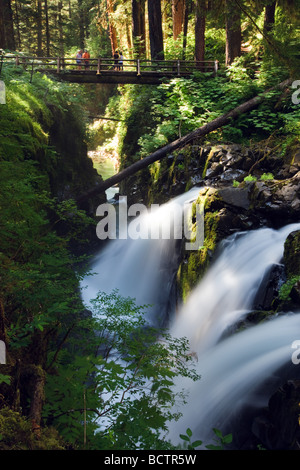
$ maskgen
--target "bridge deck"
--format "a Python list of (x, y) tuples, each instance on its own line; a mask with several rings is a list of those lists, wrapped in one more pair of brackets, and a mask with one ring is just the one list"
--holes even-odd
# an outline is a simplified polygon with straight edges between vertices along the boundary
[(127, 83), (132, 84), (157, 84), (161, 83), (162, 78), (189, 77), (195, 72), (210, 72), (216, 75), (218, 68), (218, 61), (201, 61), (161, 60), (149, 60), (143, 59), (123, 60), (122, 64), (116, 62), (112, 59), (104, 58), (90, 58), (86, 64), (83, 59), (80, 64), (73, 58), (48, 57), (46, 58), (17, 56), (12, 54), (7, 54), (0, 57), (0, 73), (3, 66), (7, 64), (15, 64), (18, 66), (22, 66), (33, 74), (36, 71), (54, 75), (60, 80), (78, 83), (108, 83), (123, 84)]
[(145, 71), (139, 74), (133, 71), (103, 71), (100, 73), (93, 71), (67, 71), (58, 73), (52, 70), (44, 70), (44, 72), (57, 76), (61, 80), (76, 83), (102, 83), (125, 84), (160, 84), (163, 78), (173, 78), (177, 76), (184, 77), (189, 77), (193, 74), (186, 72), (179, 75), (170, 72), (165, 72)]

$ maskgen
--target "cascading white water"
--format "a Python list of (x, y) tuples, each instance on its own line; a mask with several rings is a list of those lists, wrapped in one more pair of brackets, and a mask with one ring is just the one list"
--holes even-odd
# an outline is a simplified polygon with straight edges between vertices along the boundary
[(258, 288), (266, 272), (271, 266), (280, 262), (283, 254), (284, 242), (289, 233), (300, 228), (300, 224), (291, 224), (277, 231), (269, 228), (265, 228), (245, 233), (238, 233), (226, 240), (223, 251), (204, 278), (192, 292), (187, 302), (182, 308), (171, 328), (171, 333), (175, 336), (185, 336), (189, 338), (191, 349), (199, 354), (210, 346), (214, 345), (227, 328), (242, 318), (250, 309)]
[[(83, 301), (88, 306), (91, 299), (95, 298), (100, 290), (109, 293), (116, 288), (122, 296), (135, 298), (138, 305), (151, 305), (152, 307), (148, 309), (150, 322), (161, 326), (165, 321), (165, 317), (175, 274), (177, 270), (179, 253), (176, 249), (177, 240), (172, 237), (156, 238), (150, 236), (146, 239), (134, 239), (130, 238), (110, 240), (106, 248), (95, 257), (90, 269), (95, 275), (84, 278), (81, 284)], [(179, 219), (183, 217), (184, 205), (194, 200), (200, 189), (194, 188), (188, 192), (159, 207), (140, 215), (134, 222), (137, 226), (137, 221), (144, 229), (156, 234), (160, 231), (164, 233), (173, 233), (169, 223), (173, 221), (169, 214), (175, 212)]]
[[(183, 417), (178, 423), (170, 423), (170, 438), (177, 444), (179, 435), (189, 426), (193, 429), (195, 438), (205, 439), (212, 428), (217, 427), (228, 418), (229, 413), (237, 408), (237, 404), (245, 400), (246, 394), (291, 357), (291, 343), (300, 337), (300, 315), (294, 315), (276, 319), (219, 341), (228, 327), (241, 319), (249, 311), (258, 288), (265, 274), (272, 265), (279, 263), (283, 253), (284, 242), (289, 233), (300, 228), (300, 224), (293, 224), (279, 230), (265, 229), (236, 234), (224, 242), (223, 251), (211, 267), (205, 277), (193, 291), (186, 304), (179, 311), (170, 327), (170, 331), (173, 336), (185, 336), (190, 340), (191, 350), (198, 355), (197, 369), (201, 377), (200, 381), (192, 384), (190, 382), (178, 383), (179, 387), (183, 385), (190, 393), (188, 404), (182, 409)], [(134, 239), (129, 238), (110, 241), (107, 246), (94, 260), (90, 270), (97, 273), (84, 279), (82, 283), (83, 299), (87, 306), (100, 290), (108, 293), (117, 288), (122, 295), (136, 298), (138, 304), (153, 304), (153, 308), (148, 311), (153, 323), (160, 325), (164, 322), (174, 277), (177, 269), (178, 257), (175, 239)], [(181, 211), (186, 201), (196, 199), (199, 190), (195, 188), (189, 192), (154, 211), (141, 216), (140, 221), (155, 231), (160, 227), (164, 227), (171, 222), (167, 215), (174, 209), (174, 202)]]
[[(184, 433), (187, 427), (191, 428), (195, 439), (201, 439), (205, 444), (211, 443), (212, 431), (213, 427), (220, 429), (227, 424), (240, 407), (246, 403), (251, 395), (260, 384), (269, 377), (281, 366), (285, 364), (292, 364), (291, 360), (293, 351), (292, 343), (300, 338), (300, 313), (289, 316), (279, 317), (243, 331), (228, 338), (202, 354), (196, 366), (198, 372), (201, 376), (200, 380), (192, 384), (182, 381), (176, 385), (189, 391), (188, 402), (186, 406), (180, 409), (183, 415), (179, 421), (170, 423), (169, 437), (175, 445), (180, 441), (179, 434)], [(296, 370), (298, 366), (294, 365), (295, 373), (300, 374)]]
[(221, 428), (247, 399), (259, 384), (284, 364), (291, 361), (291, 344), (300, 337), (300, 314), (276, 319), (250, 329), (242, 333), (238, 333), (225, 340), (217, 342), (226, 329), (245, 316), (249, 311), (258, 288), (265, 274), (271, 266), (279, 262), (282, 257), (286, 238), (292, 231), (300, 229), (300, 224), (291, 224), (277, 231), (272, 229), (261, 229), (246, 233), (234, 235), (227, 240), (223, 251), (205, 277), (192, 292), (186, 304), (182, 307), (170, 329), (172, 336), (185, 336), (189, 339), (192, 351), (198, 358), (196, 368), (201, 377), (200, 381), (194, 384), (183, 382), (177, 384), (189, 391), (188, 403), (181, 411), (184, 417), (176, 423), (170, 424), (170, 437), (174, 443), (178, 443), (178, 436), (188, 427), (193, 429), (195, 438), (207, 439), (208, 444), (213, 427)]

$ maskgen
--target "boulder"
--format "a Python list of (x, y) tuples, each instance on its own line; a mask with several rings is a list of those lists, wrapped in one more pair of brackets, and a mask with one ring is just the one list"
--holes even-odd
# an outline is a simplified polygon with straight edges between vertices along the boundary
[(300, 231), (295, 231), (290, 233), (285, 242), (284, 247), (284, 262), (286, 267), (286, 271), (288, 276), (300, 276)]
[(255, 297), (253, 303), (252, 308), (256, 310), (269, 311), (274, 310), (277, 306), (278, 300), (277, 300), (279, 291), (281, 286), (286, 280), (285, 270), (283, 264), (276, 264), (271, 266), (269, 270), (266, 273), (258, 289)]
[(252, 427), (252, 432), (262, 443), (268, 450), (300, 450), (300, 428), (299, 424), (300, 406), (300, 379), (296, 379), (288, 381), (275, 392), (270, 398), (267, 409), (254, 419)]
[(277, 180), (265, 181), (257, 181), (252, 185), (249, 197), (253, 210), (269, 220), (269, 224), (275, 228), (277, 228), (289, 223), (298, 222), (300, 219), (300, 172), (299, 172), (288, 180), (281, 181)]
[(240, 188), (240, 187), (234, 188), (236, 187), (225, 187), (218, 190), (218, 192), (222, 199), (225, 203), (239, 208), (246, 209), (246, 210), (250, 208), (249, 192), (249, 188), (248, 186)]

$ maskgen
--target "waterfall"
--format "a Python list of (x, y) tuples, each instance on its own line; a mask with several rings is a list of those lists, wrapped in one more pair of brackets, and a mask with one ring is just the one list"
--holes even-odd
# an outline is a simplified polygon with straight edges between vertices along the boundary
[(260, 384), (275, 373), (278, 368), (286, 364), (292, 364), (296, 374), (300, 374), (296, 368), (300, 366), (293, 365), (291, 361), (293, 351), (292, 343), (300, 338), (300, 314), (295, 314), (276, 318), (250, 328), (234, 335), (219, 343), (201, 355), (197, 364), (197, 370), (201, 377), (199, 381), (189, 384), (182, 380), (177, 386), (189, 390), (189, 393), (186, 406), (180, 409), (183, 416), (179, 421), (170, 423), (169, 437), (175, 445), (180, 441), (179, 434), (184, 433), (187, 427), (191, 428), (195, 439), (201, 439), (205, 443), (211, 443), (212, 428), (223, 429), (243, 405), (250, 402), (251, 395)]
[(187, 302), (182, 308), (171, 328), (171, 333), (175, 336), (184, 336), (188, 337), (192, 348), (198, 355), (217, 342), (226, 329), (246, 315), (252, 307), (252, 303), (265, 274), (274, 264), (278, 264), (283, 256), (284, 242), (289, 233), (300, 228), (300, 224), (291, 224), (277, 231), (269, 228), (265, 228), (247, 232), (235, 234), (223, 242), (223, 250), (204, 278), (192, 292)]
[(184, 417), (176, 423), (170, 424), (170, 438), (178, 444), (178, 436), (188, 427), (193, 429), (195, 438), (210, 441), (212, 427), (222, 428), (247, 401), (251, 401), (250, 396), (260, 384), (286, 363), (291, 364), (292, 343), (300, 337), (300, 315), (289, 315), (271, 320), (225, 339), (220, 339), (225, 330), (249, 313), (256, 293), (265, 274), (272, 265), (279, 263), (282, 257), (286, 238), (292, 231), (300, 229), (300, 224), (291, 224), (279, 230), (275, 230), (267, 228), (233, 235), (225, 241), (222, 252), (203, 279), (194, 290), (186, 303), (176, 317), (170, 331), (173, 336), (185, 336), (189, 339), (192, 351), (199, 358), (195, 368), (201, 377), (199, 382), (192, 384), (180, 381), (177, 386), (189, 390), (188, 403), (181, 411)]
[[(264, 380), (276, 372), (278, 368), (291, 361), (291, 345), (300, 335), (300, 315), (294, 314), (281, 316), (227, 337), (223, 334), (250, 312), (257, 292), (268, 270), (282, 260), (285, 239), (292, 231), (300, 229), (300, 224), (291, 224), (279, 230), (267, 228), (234, 234), (222, 243), (220, 253), (204, 277), (194, 289), (187, 301), (172, 318), (168, 320), (170, 332), (173, 337), (188, 337), (191, 349), (198, 361), (196, 367), (201, 379), (195, 383), (178, 380), (177, 387), (189, 391), (188, 402), (181, 410), (183, 416), (177, 423), (170, 423), (169, 438), (177, 445), (179, 433), (184, 433), (187, 427), (192, 428), (195, 439), (209, 439), (210, 430), (214, 427), (221, 427), (238, 409)], [(83, 300), (87, 306), (100, 290), (108, 293), (117, 288), (122, 295), (133, 297), (139, 305), (150, 304), (147, 319), (157, 326), (165, 325), (168, 312), (176, 310), (169, 304), (179, 261), (178, 241), (175, 237), (168, 239), (149, 239), (118, 239), (109, 241), (106, 247), (94, 259), (90, 270), (95, 274), (82, 280)], [(185, 204), (196, 199), (199, 189), (193, 187), (191, 191), (152, 211), (142, 215), (131, 223), (143, 225), (156, 232), (167, 227), (170, 223), (169, 213), (175, 209), (182, 214)]]
[[(93, 276), (86, 276), (81, 283), (83, 301), (88, 306), (91, 299), (95, 298), (99, 290), (109, 293), (117, 288), (121, 295), (134, 298), (138, 305), (149, 305), (148, 312), (148, 320), (153, 324), (160, 326), (165, 324), (171, 302), (170, 298), (178, 265), (180, 253), (176, 248), (182, 241), (171, 236), (166, 238), (149, 236), (146, 240), (142, 238), (134, 239), (130, 238), (110, 240), (105, 248), (94, 259), (90, 267)], [(129, 225), (133, 224), (143, 226), (143, 231), (148, 230), (153, 234), (172, 233), (172, 217), (176, 213), (178, 218), (182, 219), (185, 205), (194, 201), (198, 194), (200, 188), (194, 188), (188, 192), (159, 207), (153, 208), (132, 221)]]

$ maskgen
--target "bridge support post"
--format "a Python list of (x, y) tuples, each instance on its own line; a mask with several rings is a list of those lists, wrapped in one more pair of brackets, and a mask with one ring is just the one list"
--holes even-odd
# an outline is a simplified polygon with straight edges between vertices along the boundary
[(101, 58), (98, 58), (97, 65), (97, 75), (100, 75), (101, 73)]
[(137, 59), (137, 75), (140, 76), (141, 75), (140, 66), (140, 59)]
[(32, 59), (31, 70), (30, 83), (32, 83), (33, 74), (34, 68), (34, 59)]
[(177, 63), (177, 75), (180, 76), (180, 60), (178, 60)]
[(218, 67), (218, 62), (219, 64), (218, 60), (215, 60), (214, 65), (214, 75), (217, 75)]
[(57, 73), (60, 73), (60, 59), (58, 56), (57, 61)]

